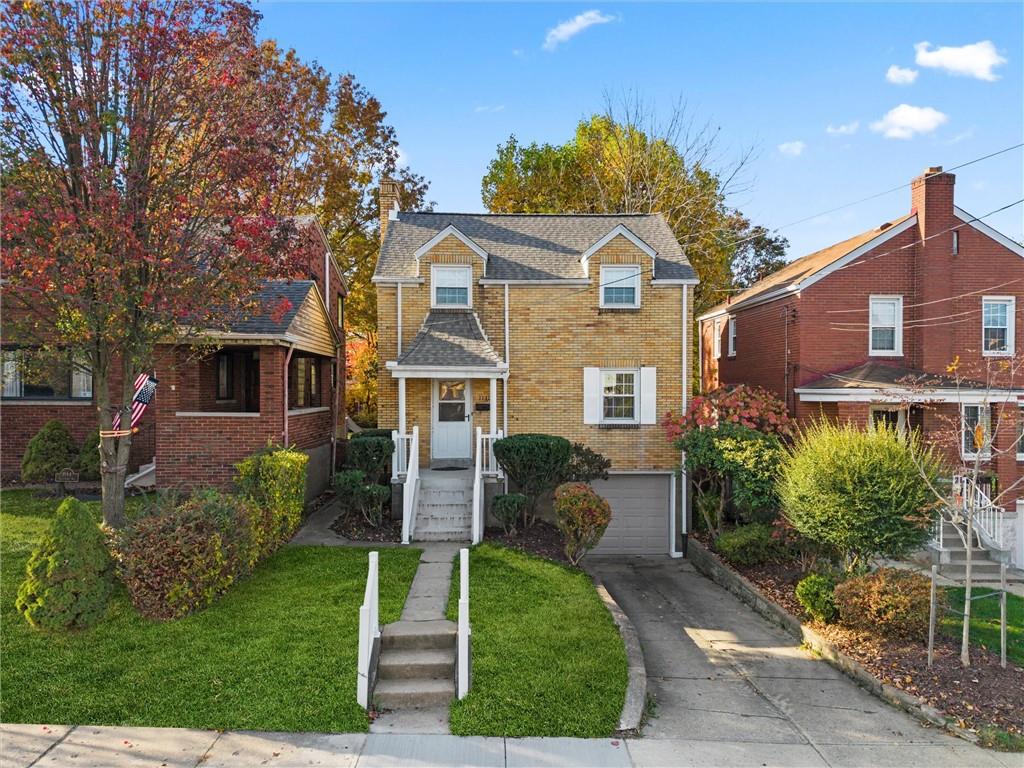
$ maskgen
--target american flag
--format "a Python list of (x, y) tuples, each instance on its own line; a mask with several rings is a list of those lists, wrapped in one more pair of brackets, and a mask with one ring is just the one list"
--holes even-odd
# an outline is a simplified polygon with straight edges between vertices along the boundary
[[(154, 395), (158, 380), (146, 373), (141, 373), (135, 381), (135, 392), (132, 403), (130, 429), (134, 429)], [(112, 427), (115, 431), (120, 429), (121, 415), (119, 411), (114, 415)]]

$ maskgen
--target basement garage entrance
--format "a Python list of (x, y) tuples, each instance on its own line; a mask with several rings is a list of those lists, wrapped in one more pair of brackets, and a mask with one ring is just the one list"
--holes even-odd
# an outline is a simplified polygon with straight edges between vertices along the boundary
[(612, 520), (599, 545), (592, 551), (592, 555), (667, 555), (671, 549), (670, 526), (673, 475), (664, 474), (627, 474), (611, 475), (607, 481), (597, 480), (592, 482), (593, 489), (608, 501), (612, 509)]

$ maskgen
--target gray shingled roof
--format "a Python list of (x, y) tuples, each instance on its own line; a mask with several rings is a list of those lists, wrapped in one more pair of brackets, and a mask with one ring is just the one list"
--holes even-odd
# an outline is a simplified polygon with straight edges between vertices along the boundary
[(399, 212), (397, 219), (390, 221), (375, 272), (377, 279), (411, 278), (417, 276), (415, 251), (450, 224), (489, 253), (485, 278), (501, 280), (534, 280), (586, 278), (580, 259), (582, 253), (621, 223), (656, 251), (655, 279), (695, 279), (696, 275), (664, 217), (659, 214), (571, 215), (424, 213)]
[[(227, 318), (225, 325), (221, 330), (244, 334), (284, 334), (289, 328), (298, 311), (314, 286), (313, 280), (277, 280), (265, 283), (261, 290), (254, 296), (257, 306), (254, 310), (236, 318)], [(282, 313), (283, 301), (289, 304)]]
[(956, 388), (956, 381), (950, 377), (887, 363), (869, 362), (842, 371), (827, 374), (816, 380), (800, 386), (800, 389), (834, 390), (851, 389), (881, 389), (908, 386), (918, 386), (928, 389)]
[(471, 310), (435, 309), (429, 312), (416, 336), (397, 361), (399, 366), (488, 367), (498, 367), (502, 360), (484, 335), (476, 314)]

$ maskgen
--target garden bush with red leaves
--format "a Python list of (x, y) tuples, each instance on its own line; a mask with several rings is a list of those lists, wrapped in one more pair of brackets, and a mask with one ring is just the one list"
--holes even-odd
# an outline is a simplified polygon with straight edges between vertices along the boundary
[(561, 484), (554, 492), (554, 509), (558, 522), (558, 527), (565, 539), (565, 553), (571, 563), (576, 566), (586, 553), (599, 543), (611, 520), (612, 513), (608, 502), (585, 483), (576, 482)]
[(788, 437), (794, 433), (794, 425), (788, 414), (785, 404), (769, 390), (759, 387), (740, 384), (720, 387), (704, 394), (692, 397), (686, 413), (682, 415), (670, 412), (663, 421), (667, 436), (672, 442), (691, 430), (716, 427), (720, 424), (732, 423), (765, 433)]

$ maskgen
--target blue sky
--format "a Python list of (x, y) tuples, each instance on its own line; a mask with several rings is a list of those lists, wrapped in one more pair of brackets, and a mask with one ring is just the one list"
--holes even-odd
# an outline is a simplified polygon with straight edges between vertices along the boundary
[[(515, 4), (370, 4), (273, 2), (258, 4), (265, 17), (260, 31), (338, 74), (351, 71), (385, 105), (409, 166), (429, 179), (438, 210), (481, 211), (480, 180), (497, 146), (514, 133), (523, 141), (562, 142), (571, 136), (579, 119), (603, 108), (604, 94), (634, 91), (663, 111), (682, 98), (696, 118), (718, 125), (724, 164), (749, 147), (757, 151), (744, 176), (745, 188), (729, 201), (757, 222), (772, 229), (906, 182), (930, 165), (952, 166), (1024, 141), (1024, 6), (1020, 4), (739, 4), (585, 4), (537, 3)], [(785, 229), (792, 258), (875, 226), (909, 211), (909, 188)], [(1024, 196), (1024, 150), (1019, 149), (957, 171), (958, 205), (979, 216)], [(1024, 205), (985, 220), (1016, 240), (1024, 240)]]

